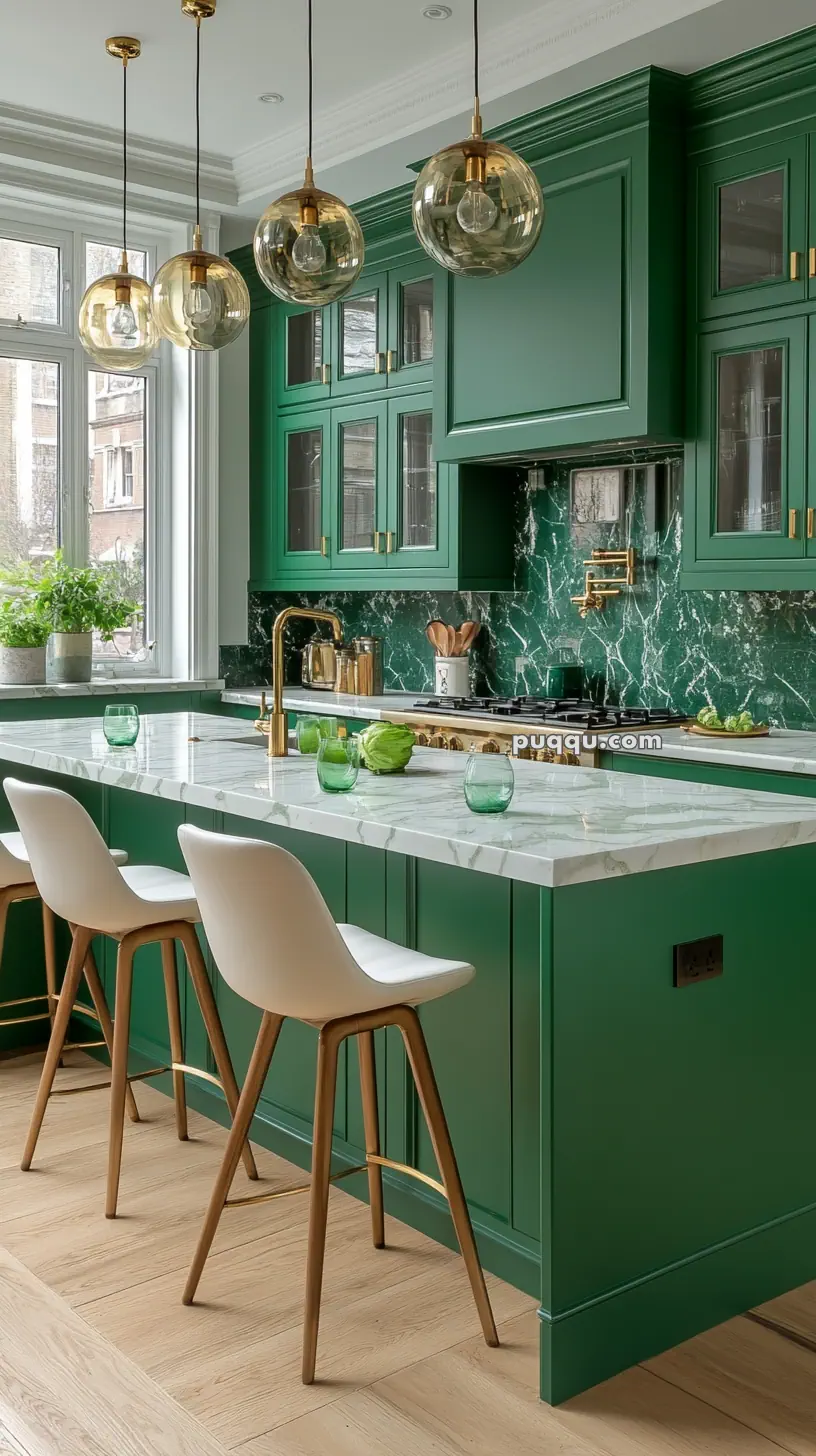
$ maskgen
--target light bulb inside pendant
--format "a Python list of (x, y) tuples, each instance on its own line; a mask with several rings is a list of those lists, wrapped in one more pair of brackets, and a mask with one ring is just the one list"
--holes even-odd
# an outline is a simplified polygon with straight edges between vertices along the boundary
[(320, 272), (326, 264), (327, 255), (316, 224), (309, 223), (303, 225), (292, 249), (292, 262), (301, 272), (314, 275)]
[(108, 312), (107, 329), (112, 341), (117, 347), (133, 348), (138, 346), (139, 336), (135, 315), (129, 302), (116, 303)]

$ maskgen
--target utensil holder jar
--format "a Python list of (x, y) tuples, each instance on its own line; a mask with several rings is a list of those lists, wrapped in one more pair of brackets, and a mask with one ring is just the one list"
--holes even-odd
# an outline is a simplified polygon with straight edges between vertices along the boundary
[(436, 657), (435, 662), (435, 692), (438, 697), (470, 697), (469, 657), (465, 655), (456, 657)]

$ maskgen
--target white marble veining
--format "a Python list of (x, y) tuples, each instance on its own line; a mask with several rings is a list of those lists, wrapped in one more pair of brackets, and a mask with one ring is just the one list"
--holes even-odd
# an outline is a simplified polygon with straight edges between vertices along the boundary
[[(287, 711), (329, 715), (368, 720), (379, 720), (388, 712), (404, 712), (412, 709), (421, 693), (388, 692), (379, 697), (359, 697), (355, 695), (322, 691), (292, 685), (284, 688), (283, 705)], [(265, 688), (255, 688), (227, 690), (220, 695), (225, 704), (259, 707), (263, 690), (271, 703), (272, 690), (269, 686)]]
[(118, 696), (127, 697), (149, 693), (179, 693), (191, 691), (217, 691), (223, 688), (223, 679), (201, 680), (184, 680), (147, 677), (143, 678), (110, 678), (94, 677), (91, 682), (68, 684), (51, 683), (24, 685), (0, 684), (0, 701), (22, 699), (59, 699), (90, 696)]
[(516, 763), (516, 794), (507, 814), (495, 817), (471, 815), (461, 795), (465, 756), (420, 748), (403, 776), (374, 776), (362, 771), (354, 792), (333, 797), (320, 791), (312, 758), (267, 759), (263, 737), (232, 719), (211, 715), (178, 713), (144, 716), (139, 743), (131, 750), (109, 750), (99, 717), (0, 724), (0, 764), (16, 763), (210, 809), (545, 886), (560, 886), (816, 842), (816, 801), (755, 791), (733, 790), (595, 770)]
[[(706, 763), (812, 776), (816, 775), (816, 732), (775, 729), (766, 737), (735, 739), (707, 738), (685, 732), (681, 729), (659, 730), (663, 747), (637, 753), (638, 758), (666, 758), (697, 763)], [(648, 774), (648, 765), (644, 762), (644, 772)]]

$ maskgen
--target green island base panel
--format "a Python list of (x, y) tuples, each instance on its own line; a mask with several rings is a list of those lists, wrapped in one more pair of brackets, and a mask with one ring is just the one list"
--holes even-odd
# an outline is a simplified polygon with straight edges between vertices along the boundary
[[(73, 778), (69, 788), (90, 810), (106, 839), (139, 860), (183, 868), (175, 832), (184, 819), (213, 829), (265, 837), (294, 851), (314, 876), (335, 916), (438, 956), (471, 958), (478, 970), (472, 985), (424, 1009), (422, 1015), (485, 1267), (540, 1300), (541, 1398), (556, 1403), (729, 1317), (816, 1277), (816, 1080), (813, 1075), (816, 981), (813, 973), (811, 911), (816, 844), (550, 889), (294, 830), (281, 829)], [(256, 1141), (302, 1166), (309, 1166), (316, 1033), (292, 1022), (284, 1029), (253, 1130)], [(386, 1156), (436, 1171), (397, 1034), (377, 1033), (382, 1133)], [(137, 953), (132, 1022), (132, 1068), (170, 1059), (159, 949), (147, 946)], [(43, 988), (40, 928), (31, 905), (12, 908), (3, 975), (4, 996)], [(454, 1235), (446, 1207), (434, 1192), (389, 1172), (385, 1202), (390, 1213), (452, 1247)], [(341, 1064), (335, 1119), (335, 1171), (361, 1160), (364, 1142), (355, 1049), (348, 1045)], [(709, 935), (723, 935), (723, 975), (680, 989), (673, 984), (673, 946)], [(210, 966), (239, 1080), (245, 1072), (260, 1014), (233, 994)], [(208, 1066), (198, 1009), (181, 977), (187, 1061)], [(190, 1104), (224, 1124), (227, 1110), (219, 1092), (189, 1080)], [(106, 992), (113, 1001), (115, 946), (97, 946)], [(59, 1101), (49, 1106), (40, 1146), (41, 1159), (49, 1157), (49, 1128), (60, 1116)], [(0, 763), (0, 772), (65, 785), (67, 780)], [(364, 1175), (344, 1185), (363, 1200), (367, 1195)], [(11, 814), (3, 798), (0, 827), (12, 827)], [(122, 1189), (128, 1188), (126, 1137)]]

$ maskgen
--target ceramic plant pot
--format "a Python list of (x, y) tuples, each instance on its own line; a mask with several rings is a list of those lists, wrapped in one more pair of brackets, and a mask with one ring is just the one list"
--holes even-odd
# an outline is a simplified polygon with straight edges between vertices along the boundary
[(49, 681), (56, 683), (82, 683), (91, 681), (93, 636), (92, 632), (78, 633), (64, 633), (54, 632), (50, 638)]
[(46, 646), (25, 648), (17, 647), (0, 647), (0, 685), (34, 685), (46, 683)]

